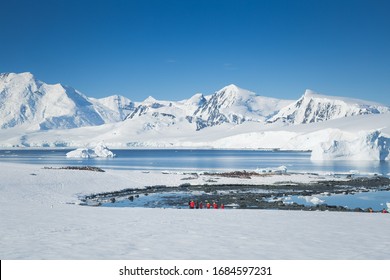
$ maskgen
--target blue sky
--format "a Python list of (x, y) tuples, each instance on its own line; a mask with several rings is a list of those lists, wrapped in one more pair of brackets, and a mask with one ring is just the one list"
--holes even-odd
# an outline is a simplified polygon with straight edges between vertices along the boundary
[(226, 85), (233, 83), (262, 95), (297, 100), (307, 87), (323, 94), (347, 96), (377, 101), (390, 105), (390, 1), (382, 0), (353, 1), (331, 0), (301, 0), (297, 1), (265, 0), (216, 1), (212, 0), (180, 1), (166, 0), (114, 1), (65, 0), (53, 1), (34, 0), (30, 1), (1, 1), (0, 72), (31, 72), (39, 79), (49, 83), (61, 83), (72, 86), (89, 96), (102, 97), (114, 94), (122, 94), (138, 102), (151, 95), (158, 99), (181, 100), (199, 92), (210, 94)]

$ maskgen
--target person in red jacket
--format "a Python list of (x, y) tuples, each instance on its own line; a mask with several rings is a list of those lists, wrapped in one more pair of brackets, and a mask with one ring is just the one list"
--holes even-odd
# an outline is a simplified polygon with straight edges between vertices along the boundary
[(210, 209), (211, 205), (208, 201), (206, 204), (206, 208), (209, 209)]
[(213, 202), (213, 207), (214, 209), (218, 209), (218, 204), (215, 202)]
[(384, 208), (383, 207), (382, 213), (388, 213), (388, 211)]
[(201, 201), (199, 204), (199, 209), (203, 209), (203, 203)]
[(220, 208), (223, 209), (225, 208), (223, 203), (222, 202)]
[(190, 209), (194, 209), (195, 207), (195, 203), (192, 199), (189, 204)]

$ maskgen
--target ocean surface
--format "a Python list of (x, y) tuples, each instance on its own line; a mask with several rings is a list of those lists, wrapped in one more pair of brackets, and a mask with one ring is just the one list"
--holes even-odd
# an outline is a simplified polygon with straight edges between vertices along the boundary
[(269, 151), (253, 150), (192, 150), (182, 149), (172, 150), (160, 149), (112, 150), (116, 154), (116, 158), (98, 158), (90, 159), (66, 158), (66, 153), (70, 151), (69, 149), (11, 149), (9, 150), (0, 150), (0, 162), (9, 162), (35, 164), (39, 164), (47, 166), (62, 166), (73, 165), (80, 166), (87, 165), (113, 169), (136, 170), (194, 170), (207, 171), (230, 170), (254, 170), (258, 168), (273, 168), (281, 166), (286, 166), (288, 171), (293, 172), (345, 173), (352, 172), (363, 174), (378, 174), (386, 176), (390, 176), (390, 162), (368, 161), (334, 161), (316, 162), (310, 160), (310, 153), (306, 152)]

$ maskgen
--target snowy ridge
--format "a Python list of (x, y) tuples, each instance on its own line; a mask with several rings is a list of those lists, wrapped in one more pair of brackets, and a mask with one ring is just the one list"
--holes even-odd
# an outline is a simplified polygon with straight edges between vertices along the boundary
[(306, 90), (305, 94), (298, 100), (282, 109), (274, 116), (267, 121), (271, 123), (279, 121), (290, 124), (299, 124), (319, 122), (357, 115), (372, 114), (376, 114), (390, 112), (390, 108), (380, 104), (362, 100), (339, 97), (326, 96), (318, 94), (310, 90)]

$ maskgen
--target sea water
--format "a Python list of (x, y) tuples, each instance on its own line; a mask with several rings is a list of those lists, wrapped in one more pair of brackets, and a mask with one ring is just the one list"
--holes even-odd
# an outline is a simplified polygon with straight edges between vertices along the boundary
[(281, 166), (286, 166), (289, 172), (339, 173), (344, 173), (353, 172), (361, 174), (376, 174), (385, 176), (389, 176), (390, 170), (390, 163), (377, 161), (328, 161), (318, 162), (310, 161), (310, 152), (247, 150), (199, 150), (179, 149), (175, 150), (157, 149), (113, 150), (116, 155), (114, 158), (96, 158), (90, 159), (70, 158), (66, 158), (66, 153), (70, 151), (69, 149), (14, 149), (10, 150), (0, 150), (0, 161), (34, 164), (39, 164), (49, 166), (65, 166), (69, 165), (82, 166), (86, 165), (109, 169), (140, 170), (185, 170), (189, 171), (193, 170), (204, 171), (245, 170), (250, 171), (259, 168), (275, 168)]

